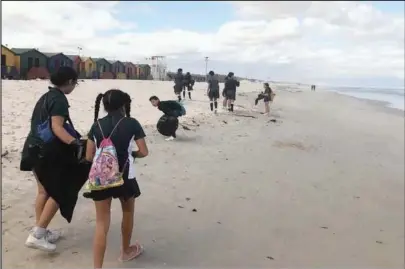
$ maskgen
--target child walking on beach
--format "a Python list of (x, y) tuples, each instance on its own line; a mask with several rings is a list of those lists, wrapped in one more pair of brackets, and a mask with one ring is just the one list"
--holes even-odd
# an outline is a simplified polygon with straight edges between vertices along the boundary
[(207, 94), (209, 98), (210, 102), (210, 110), (213, 111), (215, 112), (213, 113), (217, 113), (217, 109), (218, 105), (217, 99), (219, 99), (219, 82), (217, 74), (216, 76), (213, 70), (209, 72), (208, 81), (208, 87)]
[(61, 236), (60, 232), (47, 229), (50, 223), (59, 209), (62, 216), (70, 223), (77, 200), (77, 196), (81, 188), (86, 181), (88, 172), (83, 170), (79, 161), (81, 148), (80, 135), (75, 130), (70, 118), (69, 105), (67, 97), (77, 86), (78, 75), (73, 68), (65, 66), (60, 68), (51, 77), (52, 87), (37, 100), (31, 119), (31, 128), (24, 144), (20, 166), (21, 171), (32, 171), (37, 181), (37, 196), (35, 202), (35, 208), (36, 222), (25, 243), (27, 247), (49, 252), (56, 251), (56, 243)]
[[(112, 198), (119, 198), (123, 212), (121, 228), (122, 238), (121, 253), (119, 259), (121, 261), (128, 261), (133, 259), (140, 255), (143, 251), (143, 247), (137, 242), (131, 246), (131, 241), (134, 222), (134, 213), (135, 199), (140, 196), (140, 190), (135, 175), (135, 171), (134, 162), (135, 158), (142, 158), (148, 155), (148, 149), (144, 139), (145, 134), (141, 125), (135, 118), (130, 117), (130, 106), (131, 100), (129, 95), (117, 89), (113, 89), (97, 96), (95, 104), (95, 113), (94, 122), (88, 134), (88, 139), (86, 151), (86, 160), (94, 163), (89, 178), (89, 183), (94, 168), (98, 165), (104, 169), (112, 169), (115, 160), (123, 180), (122, 184), (114, 187), (110, 187), (99, 190), (90, 189), (92, 190), (84, 194), (85, 197), (93, 199), (95, 203), (96, 213), (96, 224), (93, 248), (93, 252), (94, 268), (102, 268), (110, 224), (111, 212), (111, 204)], [(109, 159), (103, 155), (96, 155), (96, 150), (105, 147), (106, 143), (111, 147), (115, 147), (116, 159)], [(104, 118), (98, 119), (101, 100), (105, 109), (108, 114)], [(136, 143), (138, 150), (132, 151)], [(107, 161), (106, 167), (101, 163)], [(106, 184), (105, 181), (97, 184)]]
[(234, 110), (234, 103), (236, 99), (236, 90), (240, 85), (239, 81), (234, 78), (234, 73), (232, 72), (230, 72), (227, 77), (226, 81), (225, 82), (225, 88), (224, 90), (227, 101), (228, 109), (229, 112), (233, 112)]

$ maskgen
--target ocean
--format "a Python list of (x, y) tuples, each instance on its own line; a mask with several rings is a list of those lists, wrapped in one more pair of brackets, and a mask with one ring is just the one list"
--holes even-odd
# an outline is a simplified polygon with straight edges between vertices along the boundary
[(381, 101), (387, 103), (387, 106), (398, 109), (404, 110), (404, 106), (405, 100), (404, 96), (405, 90), (403, 89), (391, 89), (371, 88), (349, 87), (329, 87), (328, 90), (358, 98), (370, 100)]

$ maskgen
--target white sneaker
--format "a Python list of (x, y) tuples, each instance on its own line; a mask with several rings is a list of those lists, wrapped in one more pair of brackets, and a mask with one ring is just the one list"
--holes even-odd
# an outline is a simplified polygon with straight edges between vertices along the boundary
[(37, 249), (42, 250), (48, 252), (54, 252), (56, 249), (56, 245), (52, 243), (49, 242), (47, 238), (47, 235), (39, 239), (35, 237), (34, 237), (32, 233), (30, 233), (25, 243), (25, 246), (29, 248)]
[(47, 234), (46, 234), (48, 242), (52, 243), (53, 244), (55, 243), (61, 238), (62, 234), (60, 231), (54, 230), (47, 230)]
[(214, 112), (214, 114), (217, 114), (217, 109), (215, 109)]
[(167, 141), (171, 141), (175, 139), (173, 138), (175, 137), (171, 136), (165, 139)]
[[(61, 237), (62, 236), (62, 232), (61, 232), (57, 230), (47, 230), (47, 232), (46, 234), (48, 242), (52, 243), (53, 244), (57, 242)], [(33, 233), (34, 230), (32, 228), (30, 232)]]

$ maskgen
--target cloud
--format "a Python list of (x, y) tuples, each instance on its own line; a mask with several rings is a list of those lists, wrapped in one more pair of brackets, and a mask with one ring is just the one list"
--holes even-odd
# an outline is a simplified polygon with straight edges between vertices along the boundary
[[(236, 18), (207, 33), (202, 33), (177, 29), (166, 30), (162, 21), (162, 30), (145, 33), (142, 29), (143, 22), (130, 23), (120, 20), (120, 2), (87, 1), (79, 2), (7, 2), (2, 3), (3, 35), (3, 43), (13, 47), (37, 47), (44, 51), (62, 51), (68, 53), (77, 53), (77, 46), (83, 47), (82, 54), (138, 62), (151, 55), (167, 55), (172, 69), (176, 69), (181, 64), (188, 66), (194, 72), (202, 72), (203, 56), (209, 56), (212, 63), (224, 73), (231, 69), (244, 70), (244, 65), (251, 67), (244, 75), (266, 78), (270, 76), (282, 79), (309, 81), (323, 81), (357, 77), (391, 77), (403, 83), (404, 75), (404, 16), (383, 13), (368, 3), (356, 2), (320, 2), (316, 1), (284, 2), (266, 2), (242, 1), (230, 3)], [(157, 12), (149, 7), (146, 2), (142, 2), (140, 12)]]

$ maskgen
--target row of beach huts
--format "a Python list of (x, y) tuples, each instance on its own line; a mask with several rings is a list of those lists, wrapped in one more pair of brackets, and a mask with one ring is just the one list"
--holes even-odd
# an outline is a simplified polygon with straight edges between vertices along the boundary
[(1, 77), (4, 79), (48, 79), (51, 73), (55, 72), (60, 66), (71, 66), (77, 71), (81, 79), (138, 79), (142, 80), (153, 79), (151, 75), (151, 67), (147, 64), (135, 64), (131, 62), (112, 61), (104, 58), (83, 57), (78, 55), (69, 55), (61, 52), (57, 53), (45, 52), (40, 51), (34, 48), (9, 48), (3, 45), (1, 46)]

